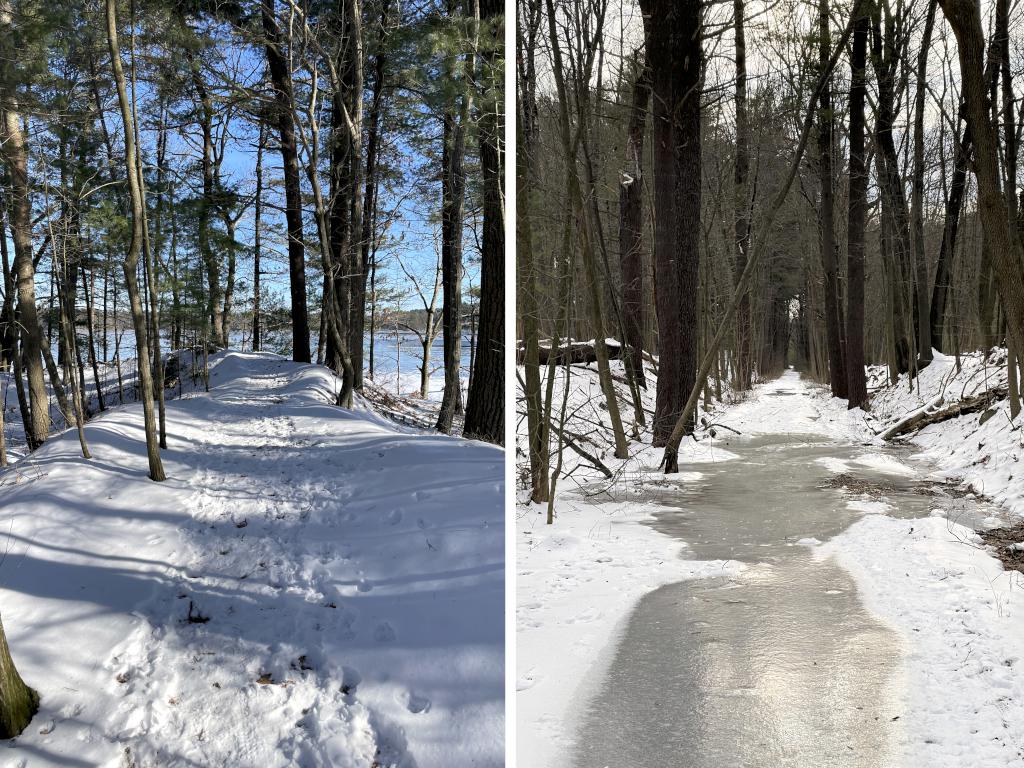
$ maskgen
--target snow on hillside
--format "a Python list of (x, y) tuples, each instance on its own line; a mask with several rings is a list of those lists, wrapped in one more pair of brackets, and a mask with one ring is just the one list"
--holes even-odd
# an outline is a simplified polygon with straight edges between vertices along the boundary
[[(974, 413), (929, 426), (909, 436), (911, 444), (922, 448), (919, 457), (935, 464), (938, 476), (962, 484), (973, 492), (993, 499), (1018, 516), (1024, 516), (1024, 471), (1019, 463), (1024, 453), (1024, 434), (1021, 430), (1022, 418), (1011, 422), (1008, 401), (1005, 397), (993, 404), (990, 413)], [(877, 367), (870, 370), (869, 388), (881, 387), (872, 397), (868, 423), (879, 431), (941, 396), (943, 404), (948, 405), (970, 396), (1007, 386), (1006, 348), (995, 347), (987, 353), (976, 352), (962, 355), (959, 372), (954, 357), (935, 352), (935, 360), (911, 382), (906, 374), (900, 376), (897, 384), (880, 387), (886, 380), (885, 370)]]
[(167, 402), (169, 448), (163, 454), (168, 481), (157, 484), (147, 480), (140, 405), (111, 410), (87, 424), (93, 461), (82, 460), (73, 431), (53, 440), (0, 476), (0, 533), (6, 553), (0, 563), (0, 610), (21, 676), (42, 694), (41, 710), (24, 734), (11, 742), (2, 764), (20, 766), (252, 766), (410, 767), (503, 765), (503, 452), (495, 447), (399, 427), (366, 409), (347, 411), (330, 406), (337, 383), (326, 369), (294, 364), (272, 354), (225, 353), (212, 359), (210, 392)]

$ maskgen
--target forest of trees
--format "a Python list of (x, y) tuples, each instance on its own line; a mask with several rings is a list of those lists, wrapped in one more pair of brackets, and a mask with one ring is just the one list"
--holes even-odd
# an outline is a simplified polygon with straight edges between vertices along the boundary
[[(930, 364), (934, 349), (949, 355), (1006, 344), (1011, 408), (1019, 411), (1017, 353), (1024, 342), (1024, 198), (1020, 188), (1020, 148), (1024, 122), (1024, 54), (1021, 7), (1006, 0), (831, 0), (764, 3), (643, 0), (618, 4), (604, 0), (520, 0), (517, 4), (517, 333), (528, 434), (532, 500), (549, 500), (555, 454), (562, 449), (565, 400), (553, 397), (553, 378), (574, 355), (548, 353), (573, 341), (596, 363), (614, 454), (625, 459), (647, 418), (640, 402), (646, 360), (658, 370), (651, 440), (664, 450), (665, 471), (675, 471), (680, 440), (692, 431), (699, 398), (721, 397), (725, 385), (738, 393), (794, 364), (854, 407), (868, 406), (865, 364), (886, 364), (893, 382)], [(609, 365), (609, 351), (623, 358), (622, 377)], [(624, 377), (627, 397), (617, 396), (614, 379)]]
[[(323, 363), (339, 376), (337, 406), (350, 407), (373, 371), (373, 340), (384, 316), (419, 332), (415, 293), (434, 282), (426, 326), (443, 340), (444, 391), (435, 428), (501, 444), (504, 425), (504, 6), (496, 0), (335, 0), (90, 0), (52, 4), (37, 0), (0, 0), (0, 258), (0, 363), (4, 400), (0, 413), (0, 467), (7, 464), (3, 418), (9, 389), (17, 403), (27, 451), (36, 450), (61, 428), (76, 427), (83, 457), (90, 458), (85, 422), (97, 413), (129, 400), (142, 400), (150, 479), (166, 479), (161, 454), (167, 446), (165, 399), (188, 371), (209, 389), (208, 356), (224, 348), (284, 353), (298, 363)], [(19, 733), (36, 702), (15, 673), (0, 629), (0, 736)], [(472, 335), (471, 361), (462, 360), (466, 327)]]
[[(168, 351), (191, 349), (204, 362), (209, 350), (231, 347), (282, 352), (298, 362), (325, 363), (341, 377), (338, 405), (348, 405), (364, 385), (364, 339), (409, 269), (438, 273), (446, 387), (436, 427), (447, 433), (464, 412), (464, 435), (502, 441), (504, 212), (503, 5), (489, 0), (431, 0), (410, 5), (389, 0), (190, 2), (146, 0), (45, 3), (34, 0), (0, 1), (0, 212), (3, 277), (0, 317), (0, 371), (10, 372), (29, 450), (39, 447), (56, 428), (77, 424), (86, 456), (83, 421), (124, 398), (129, 369), (145, 410), (151, 478), (163, 478), (159, 448), (165, 444), (163, 386)], [(474, 266), (473, 369), (465, 398), (460, 344), (469, 265)], [(105, 374), (118, 370), (114, 392)], [(51, 416), (51, 397), (61, 417)]]

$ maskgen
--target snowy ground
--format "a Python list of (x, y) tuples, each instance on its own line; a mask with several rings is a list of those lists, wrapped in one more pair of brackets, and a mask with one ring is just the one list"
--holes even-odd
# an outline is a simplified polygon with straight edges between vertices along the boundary
[(95, 459), (81, 460), (74, 433), (65, 433), (0, 476), (0, 505), (6, 553), (0, 563), (0, 607), (15, 659), (25, 680), (42, 694), (42, 710), (0, 763), (16, 766), (360, 766), (495, 766), (503, 764), (503, 454), (498, 448), (398, 427), (365, 409), (349, 412), (329, 406), (336, 382), (325, 369), (291, 363), (273, 355), (229, 353), (215, 358), (210, 391), (168, 402), (167, 482), (157, 485), (146, 478), (140, 405), (116, 409), (90, 422), (86, 431)]
[[(889, 503), (851, 495), (850, 508), (865, 516), (830, 542), (802, 541), (820, 557), (833, 557), (854, 576), (867, 608), (899, 633), (906, 647), (898, 743), (902, 766), (1024, 766), (1024, 685), (1018, 667), (1024, 663), (1024, 602), (1022, 575), (1004, 570), (971, 530), (938, 516), (903, 521), (887, 515)], [(614, 460), (603, 426), (602, 398), (592, 368), (577, 367), (571, 391), (568, 426), (585, 436), (585, 446), (615, 473), (607, 478), (567, 451), (569, 477), (562, 480), (555, 525), (546, 527), (539, 506), (530, 506), (520, 490), (517, 527), (518, 609), (518, 755), (532, 766), (561, 766), (574, 726), (573, 712), (601, 682), (603, 665), (616, 643), (616, 630), (642, 595), (667, 582), (711, 574), (728, 578), (728, 565), (687, 560), (685, 546), (638, 523), (647, 517), (643, 491), (653, 483), (692, 481), (683, 474), (663, 481), (656, 472), (660, 454), (645, 442), (631, 445), (632, 458), (625, 463)], [(947, 403), (1005, 382), (1005, 365), (1000, 369), (1000, 349), (989, 355), (967, 355), (957, 373), (954, 359), (941, 356), (910, 386), (905, 376), (891, 388), (880, 369), (871, 369), (872, 412), (850, 411), (824, 389), (799, 379), (795, 373), (761, 385), (743, 402), (727, 394), (707, 418), (749, 434), (809, 433), (864, 446), (853, 458), (822, 463), (838, 474), (857, 464), (903, 478), (942, 479), (1005, 505), (1008, 518), (1024, 513), (1024, 480), (1017, 467), (1024, 443), (1019, 424), (1010, 421), (1005, 400), (982, 425), (977, 414), (929, 427), (912, 437), (912, 453), (906, 462), (884, 453), (876, 433), (943, 393)], [(723, 461), (733, 457), (704, 431), (683, 443), (680, 462)], [(798, 391), (798, 397), (774, 397), (780, 387)], [(524, 465), (525, 436), (520, 434), (519, 464)], [(653, 410), (653, 379), (645, 405)], [(631, 409), (625, 404), (622, 412), (629, 425)]]

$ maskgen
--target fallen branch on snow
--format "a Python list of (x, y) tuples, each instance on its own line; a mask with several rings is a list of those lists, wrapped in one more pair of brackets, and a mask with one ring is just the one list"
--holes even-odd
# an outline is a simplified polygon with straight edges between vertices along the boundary
[(900, 435), (919, 430), (931, 424), (938, 423), (972, 413), (984, 411), (995, 402), (1007, 397), (1008, 391), (1006, 387), (997, 387), (959, 401), (941, 410), (932, 410), (943, 403), (942, 395), (938, 396), (922, 408), (888, 428), (879, 436), (884, 440), (890, 440)]

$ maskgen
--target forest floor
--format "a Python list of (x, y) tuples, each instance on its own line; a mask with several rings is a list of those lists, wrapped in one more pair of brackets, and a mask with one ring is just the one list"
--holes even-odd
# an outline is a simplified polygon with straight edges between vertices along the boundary
[[(820, 687), (808, 684), (809, 654), (827, 644), (811, 612), (825, 615), (831, 623), (849, 619), (818, 597), (848, 591), (832, 587), (844, 578), (857, 596), (847, 610), (864, 614), (864, 633), (891, 633), (892, 641), (881, 642), (871, 666), (888, 666), (866, 700), (841, 725), (832, 765), (901, 766), (1024, 766), (1024, 577), (1005, 569), (975, 529), (984, 533), (1024, 516), (1024, 439), (1004, 400), (978, 413), (926, 427), (901, 449), (884, 443), (877, 433), (942, 395), (945, 404), (1005, 384), (1005, 351), (963, 356), (959, 372), (952, 357), (940, 357), (911, 385), (905, 376), (892, 386), (873, 368), (871, 411), (849, 410), (825, 390), (790, 371), (742, 399), (725, 391), (707, 421), (729, 426), (743, 434), (704, 427), (679, 453), (682, 472), (667, 477), (658, 471), (661, 452), (650, 447), (649, 430), (626, 462), (615, 461), (603, 426), (606, 421), (594, 366), (574, 366), (567, 429), (613, 473), (612, 479), (567, 450), (568, 479), (560, 481), (555, 524), (545, 526), (546, 507), (529, 504), (521, 489), (517, 518), (518, 759), (540, 768), (624, 759), (626, 745), (653, 733), (656, 739), (702, 739), (714, 766), (715, 730), (726, 731), (729, 755), (744, 764), (735, 728), (747, 730), (763, 709), (783, 713), (782, 724), (765, 721), (755, 754), (769, 754), (767, 726), (780, 726), (779, 765), (820, 765), (825, 752), (820, 739), (808, 741), (805, 756), (800, 731), (820, 721), (799, 719), (817, 701), (832, 710), (852, 697), (844, 682), (870, 675), (863, 659), (856, 665), (857, 640), (838, 638), (827, 663), (836, 664)], [(646, 652), (638, 624), (675, 626), (671, 615), (648, 616), (658, 594), (666, 611), (682, 613), (684, 620), (675, 638), (654, 648), (655, 689), (646, 698), (664, 702), (630, 721), (620, 712), (632, 706), (623, 661)], [(700, 690), (722, 683), (720, 668), (672, 668), (694, 642), (689, 636), (711, 633), (708, 643), (753, 642), (755, 659), (739, 662), (718, 644), (694, 653), (698, 663), (727, 656), (730, 662), (764, 667), (728, 672), (746, 682), (730, 690)], [(699, 723), (651, 722), (671, 718), (675, 686), (693, 685), (713, 708), (690, 699), (680, 719), (742, 707), (745, 717)], [(784, 602), (793, 592), (811, 595), (802, 607), (791, 602), (742, 616), (748, 630), (718, 626), (735, 603), (766, 604), (761, 595), (767, 582)], [(739, 519), (720, 526), (708, 519), (728, 508), (721, 499), (730, 496)], [(657, 748), (625, 759), (632, 765), (658, 765)], [(779, 679), (803, 701), (780, 704)], [(737, 473), (768, 469), (750, 488)], [(644, 406), (653, 411), (654, 369)], [(813, 459), (786, 458), (786, 450), (803, 450)], [(791, 515), (788, 508), (811, 505), (809, 514)], [(613, 731), (603, 753), (593, 743)], [(841, 573), (821, 576), (837, 563)], [(698, 604), (721, 604), (717, 613)], [(875, 731), (869, 744), (859, 734)]]
[(167, 402), (169, 448), (163, 452), (167, 482), (148, 481), (139, 404), (113, 409), (89, 422), (85, 430), (94, 459), (82, 460), (75, 432), (65, 432), (0, 475), (0, 604), (10, 645), (21, 674), (41, 695), (41, 710), (24, 734), (5, 745), (4, 766), (235, 766), (244, 767), (498, 766), (504, 761), (503, 453), (499, 448), (397, 425), (363, 405), (351, 412), (331, 406), (337, 382), (327, 370), (266, 354), (222, 353), (211, 360), (211, 389)]

